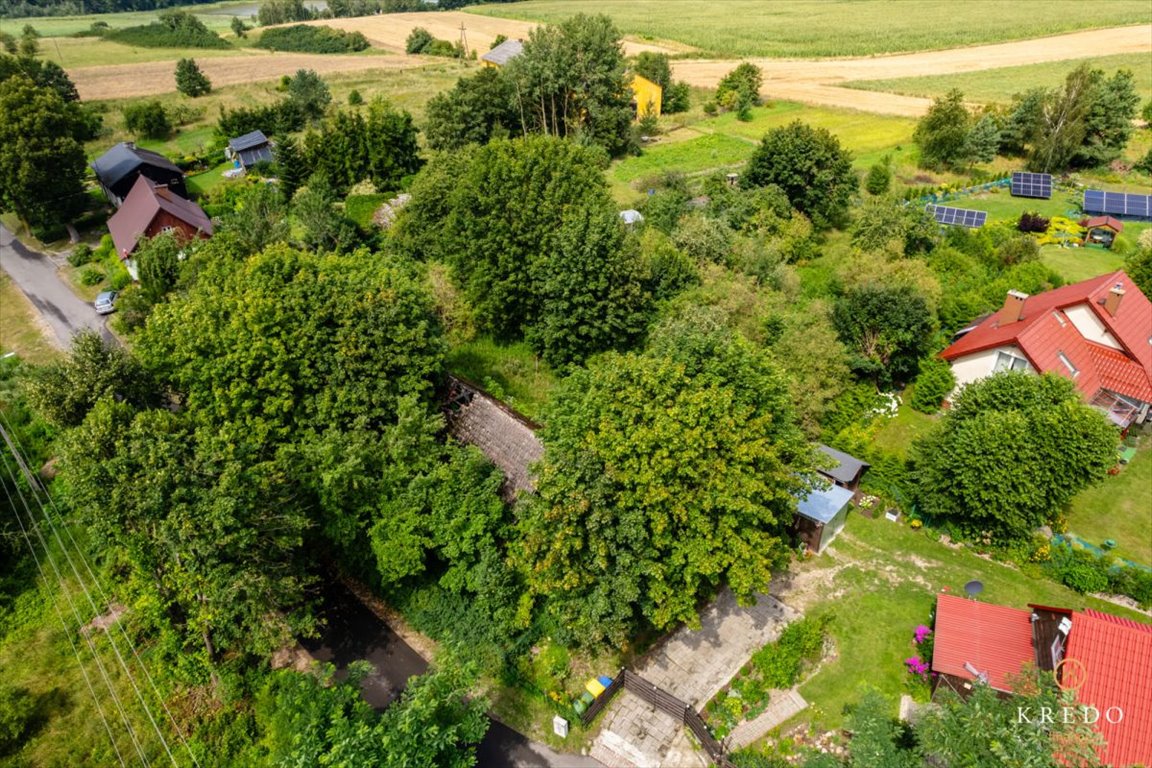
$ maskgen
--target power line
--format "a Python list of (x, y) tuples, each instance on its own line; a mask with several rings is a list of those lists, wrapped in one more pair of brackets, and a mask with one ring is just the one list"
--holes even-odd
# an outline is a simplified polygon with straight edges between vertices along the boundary
[[(38, 505), (70, 567), (75, 578), (96, 615), (101, 614), (101, 609), (93, 598), (70, 553), (52, 517), (35, 492), (43, 490), (24, 460), (22, 455), (9, 434), (9, 430), (0, 425), (0, 433), (27, 479), (34, 499)], [(106, 634), (110, 645), (135, 694), (172, 764), (175, 768), (179, 766), (137, 683), (114, 638), (110, 629)], [(63, 526), (68, 533), (78, 557), (82, 558), (83, 554), (67, 526)], [(0, 422), (11, 427), (6, 418), (0, 413)], [(92, 575), (92, 569), (85, 559), (86, 570)]]
[[(21, 490), (15, 474), (7, 462), (2, 462), (17, 494), (28, 515), (30, 526), (35, 533), (44, 551), (45, 556), (57, 580), (60, 591), (69, 604), (78, 627), (82, 627), (84, 623), (80, 613), (68, 590), (63, 576), (53, 558), (39, 526), (30, 524), (36, 519)], [(81, 631), (100, 672), (101, 676), (141, 761), (145, 766), (149, 764), (134, 730), (111, 680), (90, 636)], [(23, 470), (27, 471), (21, 460), (16, 460)], [(0, 433), (7, 437), (7, 433), (0, 426)]]
[[(186, 750), (193, 765), (199, 768), (199, 764), (174, 717), (168, 707), (165, 699), (160, 692), (147, 666), (141, 658), (137, 648), (119, 621), (113, 622), (130, 649), (132, 654), (143, 673), (154, 695), (166, 714), (179, 740)], [(95, 588), (99, 593), (101, 602), (107, 605), (111, 603), (108, 595), (69, 527), (62, 525), (78, 557), (83, 564)], [(136, 691), (152, 724), (165, 747), (167, 753), (174, 766), (178, 765), (165, 739), (138, 689)], [(11, 428), (10, 423), (1, 412), (0, 419), (7, 428), (5, 432), (1, 426), (0, 431), (4, 431), (5, 441), (15, 441), (15, 448), (22, 452), (23, 448), (18, 437)], [(38, 490), (46, 497), (56, 514), (62, 518), (59, 508), (51, 494), (39, 483), (35, 481), (29, 483), (34, 493)], [(25, 469), (30, 478), (32, 477), (31, 472)], [(17, 460), (23, 465), (23, 458)], [(47, 509), (44, 516), (48, 517)]]
[[(88, 672), (84, 666), (77, 647), (71, 636), (71, 631), (65, 620), (57, 599), (52, 599), (52, 605), (75, 657), (80, 670), (108, 736), (113, 749), (122, 767), (126, 768), (126, 763), (120, 751), (109, 723), (90, 679)], [(13, 499), (5, 483), (0, 483), (4, 487), (4, 491), (14, 515), (19, 525), (21, 532), (35, 563), (36, 567), (42, 581), (47, 582), (47, 575)]]

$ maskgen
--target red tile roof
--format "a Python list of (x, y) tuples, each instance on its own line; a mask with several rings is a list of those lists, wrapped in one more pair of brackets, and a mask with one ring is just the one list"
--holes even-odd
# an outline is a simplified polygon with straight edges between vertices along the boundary
[(1084, 228), (1091, 229), (1101, 227), (1106, 227), (1111, 229), (1118, 234), (1123, 231), (1123, 223), (1111, 216), (1103, 215), (1086, 219), (1079, 224)]
[(932, 664), (933, 671), (975, 681), (976, 676), (965, 667), (965, 663), (988, 675), (988, 684), (997, 690), (1010, 691), (1011, 685), (1007, 678), (1021, 673), (1023, 665), (1036, 662), (1032, 642), (1031, 615), (1029, 611), (986, 603), (946, 594), (938, 594), (937, 601)]
[[(1146, 402), (1152, 401), (1152, 304), (1122, 270), (1032, 296), (1025, 300), (1020, 319), (1011, 323), (1000, 324), (1000, 313), (991, 315), (940, 354), (943, 359), (951, 361), (973, 353), (1010, 345), (1017, 346), (1036, 370), (1055, 373), (1074, 380), (1086, 398), (1091, 399), (1102, 388)], [(1088, 306), (1123, 350), (1119, 351), (1083, 338), (1064, 312), (1076, 306)], [(1125, 291), (1115, 317), (1103, 307), (1103, 301), (1116, 284)], [(1079, 372), (1073, 375), (1058, 357), (1062, 352)]]
[[(1101, 714), (1095, 726), (1107, 743), (1099, 752), (1102, 766), (1152, 765), (1152, 626), (1090, 610), (1073, 613), (1064, 664), (1083, 665), (1083, 670), (1075, 674), (1084, 681), (1076, 693), (1082, 705), (1095, 707)], [(1110, 719), (1120, 722), (1109, 722), (1109, 708), (1113, 708)]]
[(139, 240), (158, 214), (163, 211), (186, 223), (192, 230), (211, 235), (213, 231), (212, 222), (197, 204), (183, 198), (164, 187), (158, 187), (142, 174), (134, 184), (120, 208), (108, 221), (108, 227), (119, 255), (125, 259), (134, 251)]

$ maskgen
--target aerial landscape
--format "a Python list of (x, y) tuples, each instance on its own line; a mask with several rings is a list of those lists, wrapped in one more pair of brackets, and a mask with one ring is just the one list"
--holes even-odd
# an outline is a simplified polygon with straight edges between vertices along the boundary
[(0, 768), (96, 766), (494, 768), (1152, 768), (1152, 6), (1145, 0), (941, 3), (919, 0), (0, 0)]

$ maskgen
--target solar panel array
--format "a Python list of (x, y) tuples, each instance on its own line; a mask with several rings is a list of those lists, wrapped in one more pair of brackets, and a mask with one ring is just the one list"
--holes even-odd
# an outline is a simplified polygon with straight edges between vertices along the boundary
[(987, 219), (987, 212), (974, 210), (932, 205), (930, 203), (925, 209), (933, 215), (936, 221), (941, 224), (977, 228), (983, 226)]
[(1049, 174), (1043, 173), (1013, 172), (1011, 178), (1011, 196), (1048, 199), (1052, 197), (1053, 177)]
[(1084, 194), (1083, 210), (1087, 213), (1121, 215), (1146, 218), (1152, 216), (1152, 196), (1135, 194), (1105, 192), (1097, 190), (1087, 190)]

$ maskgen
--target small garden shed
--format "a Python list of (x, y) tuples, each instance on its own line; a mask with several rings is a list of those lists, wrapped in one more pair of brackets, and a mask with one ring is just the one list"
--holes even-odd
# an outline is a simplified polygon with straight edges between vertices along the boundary
[(1106, 248), (1111, 248), (1116, 236), (1123, 231), (1123, 223), (1110, 216), (1103, 215), (1092, 217), (1080, 223), (1085, 229), (1084, 241), (1086, 245), (1095, 244), (1100, 245)]
[(824, 483), (822, 487), (818, 486), (799, 499), (794, 531), (798, 539), (811, 553), (820, 554), (844, 528), (850, 504), (853, 498), (853, 492), (838, 485)]
[(868, 463), (821, 443), (818, 447), (828, 467), (817, 471), (822, 475), (837, 485), (853, 492), (853, 500), (857, 501), (860, 496), (860, 483), (863, 476), (870, 467)]

